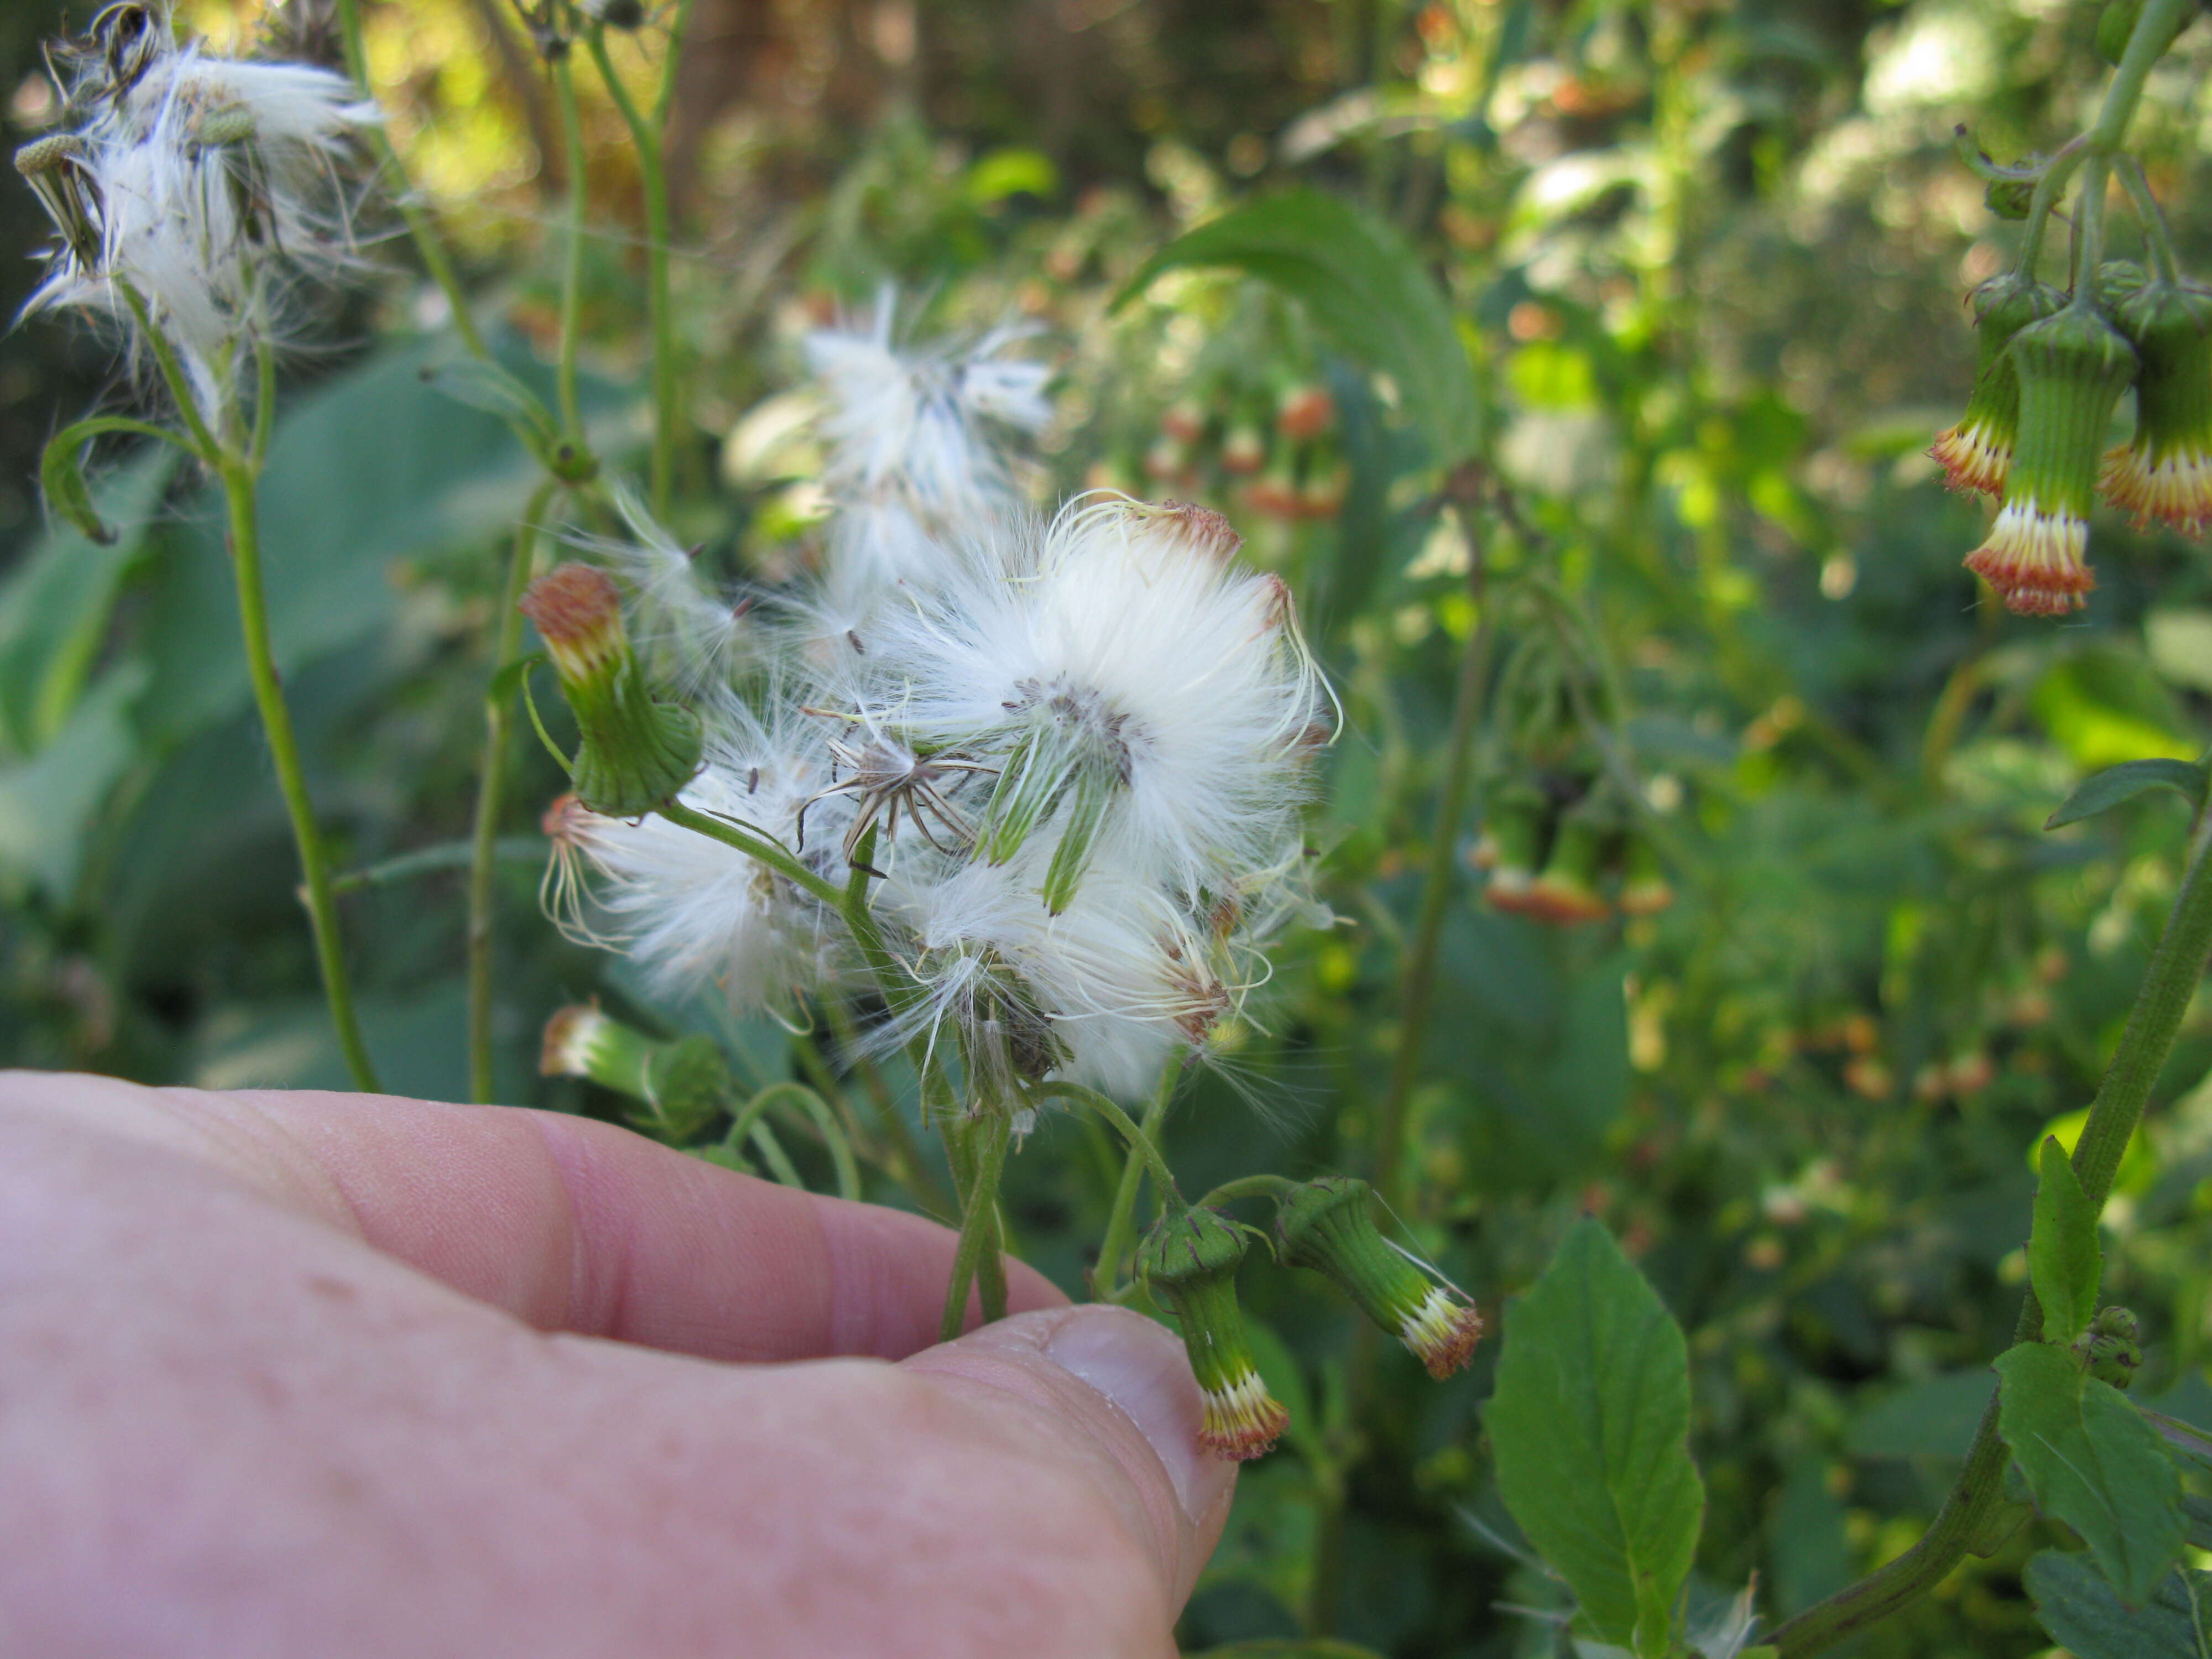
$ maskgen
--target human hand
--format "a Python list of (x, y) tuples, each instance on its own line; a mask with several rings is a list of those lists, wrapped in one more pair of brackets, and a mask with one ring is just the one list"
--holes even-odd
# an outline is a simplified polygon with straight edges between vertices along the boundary
[(1171, 1626), (1226, 1516), (1234, 1468), (1198, 1452), (1199, 1395), (1177, 1341), (1158, 1325), (1112, 1308), (1073, 1308), (1037, 1273), (1011, 1266), (1012, 1318), (933, 1347), (954, 1236), (921, 1218), (777, 1188), (678, 1155), (611, 1126), (544, 1113), (333, 1094), (157, 1091), (96, 1077), (0, 1076), (0, 1654), (346, 1656), (945, 1655), (1058, 1659), (1172, 1654)]

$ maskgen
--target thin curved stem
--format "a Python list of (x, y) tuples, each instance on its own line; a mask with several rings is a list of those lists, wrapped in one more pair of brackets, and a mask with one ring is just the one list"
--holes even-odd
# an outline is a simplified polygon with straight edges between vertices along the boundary
[[(486, 698), (485, 730), (474, 817), (468, 895), (467, 945), (469, 1068), (471, 1099), (489, 1103), (494, 1097), (494, 937), (497, 831), (503, 805), (511, 714), (507, 697)], [(492, 673), (494, 684), (519, 653), (522, 637), (520, 601), (532, 574), (540, 520), (558, 486), (550, 479), (540, 484), (529, 499), (514, 537), (501, 598)]]
[(787, 1101), (795, 1103), (814, 1121), (830, 1153), (840, 1198), (857, 1200), (863, 1195), (860, 1174), (849, 1142), (830, 1109), (817, 1091), (793, 1080), (783, 1080), (766, 1085), (739, 1110), (724, 1139), (732, 1149), (752, 1130), (771, 1107)]
[[(605, 47), (604, 25), (594, 22), (586, 30), (585, 40), (611, 99), (628, 126), (636, 149), (647, 218), (647, 314), (653, 351), (653, 436), (649, 471), (649, 498), (655, 515), (666, 516), (672, 495), (677, 434), (680, 416), (676, 339), (670, 296), (671, 207), (660, 131), (641, 112), (616, 69)], [(672, 78), (673, 43), (669, 76)]]
[(1422, 1062), (1426, 1028), (1433, 1002), (1435, 969), (1444, 922), (1457, 877), (1459, 836), (1472, 792), (1476, 734), (1483, 720), (1493, 634), (1491, 606), (1485, 602), (1485, 566), (1481, 550), (1470, 534), (1473, 560), (1468, 580), (1477, 621), (1461, 664), (1445, 755), (1445, 765), (1419, 912), (1401, 967), (1401, 1027), (1386, 1091), (1375, 1115), (1370, 1155), (1375, 1189), (1387, 1208), (1396, 1210), (1401, 1195), (1407, 1108)]
[(1173, 1176), (1150, 1130), (1131, 1119), (1124, 1109), (1103, 1093), (1080, 1085), (1055, 1081), (1036, 1085), (1028, 1091), (1033, 1099), (1063, 1098), (1096, 1111), (1120, 1133), (1133, 1153), (1142, 1158), (1164, 1201), (1183, 1206)]
[(144, 301), (131, 283), (119, 277), (113, 281), (155, 360), (156, 365), (203, 460), (213, 469), (221, 466), (223, 448), (200, 410), (196, 393), (168, 339), (155, 326)]
[(2160, 281), (2171, 284), (2180, 281), (2179, 265), (2172, 244), (2170, 229), (2164, 210), (2152, 191), (2139, 159), (2124, 153), (2115, 158), (2115, 167), (2141, 218), (2154, 268)]
[(572, 64), (565, 54), (552, 63), (568, 173), (565, 250), (556, 363), (556, 393), (566, 440), (579, 451), (584, 447), (584, 434), (578, 387), (578, 372), (585, 219), (587, 205), (586, 163)]
[(827, 905), (842, 910), (845, 897), (842, 891), (775, 843), (726, 820), (690, 808), (673, 797), (653, 809), (657, 814), (672, 823), (725, 844), (763, 864)]
[(1300, 1184), (1286, 1177), (1263, 1173), (1248, 1176), (1223, 1183), (1209, 1191), (1196, 1201), (1197, 1207), (1213, 1207), (1247, 1198), (1267, 1197), (1279, 1204), (1297, 1190)]
[[(2204, 813), (2194, 830), (2184, 880), (2073, 1155), (2072, 1164), (2092, 1205), (2100, 1210), (2212, 952), (2212, 813)], [(1872, 1575), (1785, 1623), (1770, 1638), (1784, 1659), (1806, 1659), (1887, 1616), (1933, 1589), (1962, 1559), (2002, 1497), (2002, 1478), (2009, 1455), (1998, 1431), (1997, 1403), (1991, 1401), (1960, 1475), (1929, 1531), (1912, 1547)], [(2042, 1327), (2041, 1308), (2031, 1291), (2014, 1333), (2014, 1342), (2034, 1340)]]
[(318, 830), (289, 715), (275, 665), (261, 574), (254, 469), (245, 457), (225, 453), (219, 466), (231, 526), (229, 539), (250, 680), (290, 822), (301, 868), (303, 895), (308, 911), (325, 996), (345, 1062), (358, 1090), (378, 1092), (377, 1075), (361, 1033), (344, 965), (326, 853)]

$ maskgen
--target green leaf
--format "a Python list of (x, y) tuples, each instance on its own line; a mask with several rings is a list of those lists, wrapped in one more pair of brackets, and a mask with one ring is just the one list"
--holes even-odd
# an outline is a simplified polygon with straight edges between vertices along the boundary
[(2044, 1312), (2044, 1340), (2063, 1345), (2071, 1343), (2094, 1318), (2102, 1266), (2095, 1209), (2089, 1201), (2063, 1148), (2057, 1139), (2048, 1136), (2041, 1142), (2039, 1175), (2028, 1255), (2032, 1283)]
[(2132, 1607), (2124, 1603), (2106, 1580), (2083, 1554), (2047, 1549), (2033, 1557), (2023, 1576), (2039, 1620), (2051, 1636), (2079, 1659), (2199, 1659), (2212, 1648), (2212, 1625), (2203, 1614), (2212, 1611), (2212, 1595), (2207, 1594), (2207, 1575), (2183, 1571), (2167, 1574), (2145, 1604)]
[(0, 731), (7, 747), (21, 753), (33, 753), (47, 746), (70, 717), (108, 635), (110, 617), (125, 579), (144, 546), (145, 536), (177, 463), (174, 453), (163, 445), (136, 455), (93, 495), (97, 511), (118, 532), (105, 543), (94, 542), (70, 526), (55, 524), (10, 573), (0, 592)]
[(1184, 234), (1151, 256), (1114, 301), (1118, 308), (1165, 270), (1187, 267), (1228, 266), (1267, 282), (1302, 304), (1317, 327), (1349, 356), (1392, 380), (1406, 411), (1427, 440), (1436, 462), (1449, 465), (1472, 452), (1480, 436), (1480, 406), (1472, 368), (1447, 299), (1413, 249), (1392, 227), (1346, 201), (1316, 191), (1297, 188), (1247, 204)]
[(468, 357), (418, 370), (423, 381), (464, 405), (523, 425), (548, 449), (559, 441), (558, 428), (540, 398), (520, 379), (495, 362)]
[(1664, 1305), (1601, 1225), (1587, 1218), (1573, 1229), (1537, 1285), (1508, 1308), (1495, 1392), (1485, 1412), (1502, 1498), (1534, 1547), (1568, 1582), (1597, 1636), (1647, 1656), (1665, 1653), (1698, 1539), (1705, 1495), (1688, 1449), (1690, 1395), (1686, 1341)]
[(2154, 1411), (2142, 1409), (2141, 1413), (2152, 1425), (2172, 1451), (2212, 1470), (2212, 1435), (2176, 1418)]
[(2167, 758), (2131, 760), (2106, 769), (2087, 778), (2045, 821), (2045, 830), (2054, 830), (2094, 817), (2151, 790), (2168, 787), (2198, 806), (2206, 798), (2207, 774), (2203, 765)]
[(139, 745), (131, 719), (131, 706), (147, 684), (144, 665), (130, 660), (109, 671), (80, 702), (52, 742), (33, 759), (0, 769), (0, 864), (28, 874), (59, 902), (70, 898), (91, 842), (94, 823), (111, 792), (139, 756)]
[(2039, 1509), (2080, 1534), (2097, 1563), (2130, 1605), (2142, 1605), (2180, 1556), (2184, 1543), (2178, 1474), (2152, 1425), (2116, 1389), (2087, 1376), (2064, 1349), (2033, 1342), (2015, 1346), (1999, 1358), (2001, 1431), (2026, 1474)]

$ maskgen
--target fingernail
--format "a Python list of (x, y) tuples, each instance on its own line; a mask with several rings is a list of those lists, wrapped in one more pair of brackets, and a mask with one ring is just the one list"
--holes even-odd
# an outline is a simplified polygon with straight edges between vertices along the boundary
[(1124, 1310), (1095, 1305), (1070, 1310), (1044, 1346), (1048, 1358), (1109, 1399), (1128, 1418), (1156, 1453), (1169, 1476), (1184, 1514), (1194, 1522), (1202, 1521), (1232, 1469), (1201, 1452), (1198, 1439), (1202, 1420), (1202, 1399), (1180, 1341), (1156, 1322)]

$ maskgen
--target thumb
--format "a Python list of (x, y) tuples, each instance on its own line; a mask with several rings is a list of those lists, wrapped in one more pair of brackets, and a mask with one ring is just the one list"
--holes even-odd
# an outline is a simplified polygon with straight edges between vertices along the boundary
[[(1029, 1455), (1054, 1462), (1081, 1482), (1119, 1523), (1119, 1547), (1132, 1556), (1154, 1593), (1145, 1645), (1103, 1650), (1134, 1653), (1172, 1652), (1171, 1627), (1221, 1533), (1234, 1492), (1236, 1467), (1200, 1449), (1202, 1398), (1179, 1340), (1163, 1326), (1123, 1309), (1093, 1304), (1017, 1315), (907, 1359), (902, 1368), (927, 1379), (949, 1400), (991, 1414), (1001, 1445), (1029, 1444)], [(1022, 1538), (998, 1540), (1010, 1560), (1021, 1559)], [(1100, 1540), (1102, 1560), (1118, 1541)]]

